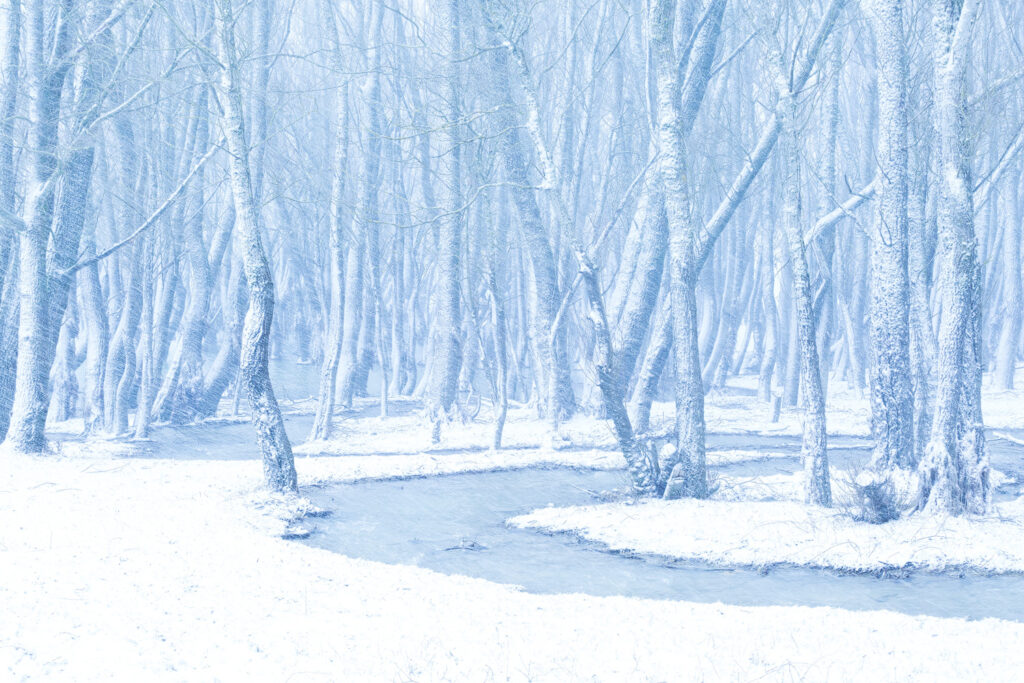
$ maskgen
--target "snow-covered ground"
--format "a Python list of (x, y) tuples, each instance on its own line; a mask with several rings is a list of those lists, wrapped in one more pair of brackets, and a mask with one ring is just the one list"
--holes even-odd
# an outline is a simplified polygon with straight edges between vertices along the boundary
[[(770, 405), (757, 399), (757, 376), (741, 376), (730, 378), (727, 391), (713, 390), (705, 398), (705, 415), (708, 432), (718, 434), (750, 434), (799, 436), (801, 432), (800, 411), (794, 407), (782, 407), (778, 422), (772, 422)], [(833, 381), (830, 385), (827, 406), (827, 429), (830, 436), (866, 436), (870, 434), (868, 398), (846, 388), (845, 384)], [(651, 423), (669, 429), (674, 418), (674, 404), (670, 402), (656, 402), (652, 407)]]
[[(432, 425), (415, 402), (405, 400), (392, 405), (392, 414), (385, 418), (369, 417), (353, 420), (340, 419), (336, 421), (336, 436), (328, 441), (312, 441), (296, 446), (295, 452), (303, 454), (380, 455), (462, 451), (485, 451), (491, 449), (494, 427), (490, 420), (490, 406), (483, 407), (476, 420), (456, 420), (443, 425), (440, 442), (435, 444), (431, 439)], [(510, 407), (502, 441), (503, 450), (533, 449), (551, 446), (551, 434), (545, 423), (538, 420), (535, 408), (515, 405)], [(615, 448), (614, 436), (607, 422), (582, 414), (560, 424), (560, 445), (582, 448), (602, 448), (611, 450)], [(377, 415), (376, 403), (362, 400), (356, 404), (361, 414)]]
[[(67, 439), (46, 459), (0, 454), (0, 669), (0, 678), (52, 680), (752, 680), (1015, 680), (1024, 663), (1024, 623), (990, 619), (975, 621), (817, 607), (752, 607), (581, 595), (537, 595), (487, 581), (355, 559), (280, 538), (308, 508), (302, 500), (279, 500), (262, 493), (258, 459), (176, 459), (133, 455), (139, 446), (128, 441), (75, 441), (76, 424), (51, 426), (55, 439)], [(841, 514), (815, 510), (796, 502), (799, 481), (789, 473), (747, 477), (731, 472), (718, 475), (718, 500), (541, 510), (528, 519), (555, 528), (586, 528), (585, 535), (612, 546), (740, 564), (763, 564), (767, 546), (771, 560), (867, 569), (910, 562), (922, 566), (982, 566), (1002, 572), (1024, 563), (1024, 502), (999, 503), (1000, 520), (906, 520), (881, 527), (860, 526)], [(476, 422), (447, 425), (437, 446), (412, 405), (394, 402), (395, 417), (380, 420), (369, 402), (339, 421), (338, 439), (297, 447), (300, 485), (552, 465), (615, 468), (623, 466), (606, 422), (579, 416), (562, 429), (570, 448), (551, 449), (543, 425), (523, 406), (511, 412), (504, 450), (492, 453), (486, 405)], [(777, 424), (751, 395), (711, 394), (708, 415), (711, 432), (798, 435), (798, 414), (786, 410)], [(867, 402), (853, 397), (830, 408), (830, 433), (856, 436), (867, 433)], [(794, 457), (793, 452), (733, 447), (708, 451), (712, 466)], [(986, 397), (986, 411), (1000, 428), (1013, 429), (1018, 393)], [(667, 427), (671, 407), (655, 405), (655, 429)]]
[[(1024, 663), (1024, 624), (994, 620), (974, 621), (913, 617), (886, 612), (855, 612), (826, 608), (768, 607), (751, 608), (578, 595), (538, 596), (500, 585), (408, 567), (361, 561), (276, 538), (274, 516), (251, 505), (260, 496), (258, 464), (251, 461), (128, 460), (101, 456), (34, 459), (5, 456), (0, 462), (0, 606), (0, 669), (13, 679), (122, 680), (741, 680), (960, 679), (1013, 680)], [(314, 470), (331, 467), (326, 458), (303, 460), (303, 484)]]
[[(394, 401), (390, 417), (378, 418), (376, 401), (364, 400), (357, 401), (358, 419), (342, 418), (336, 421), (336, 436), (329, 440), (308, 441), (294, 446), (296, 456), (343, 455), (348, 463), (322, 476), (339, 476), (339, 480), (444, 474), (555, 465), (616, 470), (625, 466), (608, 421), (581, 414), (561, 424), (555, 444), (547, 424), (537, 419), (535, 408), (515, 405), (510, 408), (500, 451), (492, 451), (493, 425), (490, 421), (490, 406), (484, 405), (476, 419), (444, 424), (440, 443), (431, 443), (431, 425), (412, 401)], [(752, 395), (712, 394), (708, 401), (708, 419), (714, 433), (794, 436), (799, 434), (799, 413), (784, 411), (779, 423), (771, 423), (765, 409)], [(794, 456), (793, 452), (748, 448), (709, 448), (708, 461), (711, 466)], [(834, 435), (865, 436), (867, 402), (857, 403), (850, 398), (849, 419), (834, 430)], [(674, 407), (667, 402), (653, 405), (651, 433), (666, 433), (671, 427)], [(765, 412), (764, 419), (742, 419), (743, 410)]]
[[(476, 420), (465, 423), (457, 421), (444, 426), (440, 443), (431, 443), (431, 424), (420, 411), (412, 409), (410, 402), (399, 402), (392, 407), (395, 414), (384, 419), (338, 420), (337, 436), (330, 440), (306, 442), (296, 447), (297, 454), (399, 454), (490, 448), (494, 427), (489, 420), (490, 406), (485, 404)], [(748, 393), (714, 392), (707, 397), (706, 414), (709, 432), (719, 434), (744, 434), (793, 436), (800, 434), (800, 418), (797, 409), (784, 409), (777, 423), (771, 422), (768, 408), (750, 393), (748, 378), (739, 378), (734, 387)], [(510, 408), (503, 436), (503, 447), (512, 449), (539, 448), (550, 445), (551, 435), (546, 424), (538, 420), (535, 408), (513, 404)], [(868, 435), (868, 402), (848, 392), (840, 392), (829, 403), (829, 434), (860, 437)], [(615, 449), (616, 443), (609, 421), (585, 415), (578, 415), (558, 426), (560, 440), (573, 447)], [(675, 406), (669, 402), (657, 402), (652, 407), (650, 433), (666, 433), (672, 428)], [(362, 414), (375, 414), (376, 404), (370, 401), (361, 401), (357, 404)]]
[[(718, 565), (767, 566), (780, 563), (856, 571), (877, 571), (901, 568), (940, 570), (967, 568), (990, 572), (1024, 572), (1024, 497), (995, 504), (990, 515), (978, 518), (947, 518), (912, 515), (882, 526), (856, 521), (851, 515), (853, 471), (833, 468), (832, 479), (837, 506), (833, 509), (820, 509), (802, 504), (802, 474), (716, 475), (717, 490), (712, 500), (617, 502), (584, 507), (546, 508), (508, 520), (511, 526), (574, 534), (614, 549), (703, 561)], [(1024, 419), (1019, 407), (1024, 404), (1024, 392), (985, 392), (983, 397), (986, 421), (991, 414), (995, 428), (1020, 428)], [(747, 396), (709, 401), (709, 424), (726, 425), (724, 432), (746, 410), (754, 412)], [(839, 433), (855, 434), (858, 421), (867, 422), (868, 407), (841, 393), (832, 403), (847, 406), (839, 413), (847, 416)], [(1004, 473), (993, 469), (991, 479), (994, 488), (1014, 481)], [(709, 456), (710, 465), (742, 461), (743, 457), (725, 452), (722, 461)], [(764, 426), (755, 419), (748, 422), (753, 433), (765, 433)], [(785, 433), (790, 433), (792, 416), (784, 413)]]
[(545, 467), (560, 466), (615, 470), (624, 468), (625, 461), (621, 454), (613, 451), (591, 449), (579, 450), (553, 450), (549, 448), (502, 450), (497, 452), (479, 451), (459, 451), (451, 453), (425, 453), (386, 455), (353, 455), (341, 457), (300, 457), (297, 465), (306, 476), (319, 483), (428, 476), (474, 472), (520, 469), (528, 467)]
[(766, 566), (779, 563), (857, 571), (874, 571), (904, 568), (939, 570), (967, 568), (995, 572), (1024, 572), (1024, 499), (997, 504), (992, 515), (984, 518), (948, 518), (914, 515), (880, 526), (856, 521), (843, 509), (820, 509), (793, 501), (740, 500), (672, 501), (649, 500), (636, 504), (620, 503), (562, 508), (545, 508), (511, 519), (510, 525), (571, 533), (614, 549), (703, 561), (718, 565)]
[[(431, 424), (409, 399), (392, 400), (392, 415), (383, 419), (368, 417), (377, 414), (376, 400), (362, 399), (357, 402), (359, 419), (338, 419), (336, 437), (327, 441), (313, 441), (296, 446), (296, 452), (307, 454), (403, 454), (460, 450), (489, 450), (493, 434), (493, 425), (490, 421), (491, 406), (485, 402), (476, 418), (465, 423), (458, 421), (443, 426), (440, 444), (431, 443)], [(800, 411), (796, 408), (783, 408), (777, 422), (771, 422), (770, 407), (756, 398), (756, 377), (731, 377), (727, 391), (712, 391), (706, 398), (705, 410), (708, 434), (800, 437), (801, 429)], [(870, 432), (868, 399), (834, 381), (830, 386), (828, 405), (828, 432), (831, 437), (868, 437)], [(511, 405), (504, 433), (503, 446), (510, 449), (539, 448), (550, 445), (551, 436), (547, 424), (538, 420), (534, 407)], [(983, 393), (985, 425), (995, 430), (1024, 429), (1024, 390), (997, 392), (986, 389)], [(616, 445), (610, 422), (586, 415), (578, 415), (560, 425), (559, 434), (562, 440), (573, 447), (615, 449)], [(669, 433), (674, 419), (674, 403), (657, 402), (652, 405), (650, 433), (656, 434)], [(292, 410), (297, 414), (304, 404), (298, 402)], [(1023, 370), (1019, 385), (1024, 386)]]
[[(804, 498), (804, 478), (802, 472), (747, 476), (727, 474), (713, 474), (717, 491), (712, 496), (715, 500), (731, 501), (783, 501), (802, 502)], [(832, 469), (831, 487), (835, 506), (841, 510), (855, 509), (855, 495), (854, 476), (852, 470)], [(990, 478), (993, 488), (1017, 484), (1016, 480), (999, 470), (991, 469)], [(709, 457), (709, 464), (713, 464), (713, 460)]]

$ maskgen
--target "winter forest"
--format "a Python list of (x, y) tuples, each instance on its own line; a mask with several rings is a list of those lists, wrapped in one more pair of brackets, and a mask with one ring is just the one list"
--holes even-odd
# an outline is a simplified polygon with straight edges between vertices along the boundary
[(0, 677), (27, 680), (1010, 680), (1024, 667), (1024, 251), (1024, 6), (1017, 0), (0, 0)]

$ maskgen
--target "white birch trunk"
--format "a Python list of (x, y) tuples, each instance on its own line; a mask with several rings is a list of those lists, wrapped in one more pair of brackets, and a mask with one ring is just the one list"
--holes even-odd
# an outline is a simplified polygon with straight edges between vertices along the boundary
[(291, 446), (269, 376), (269, 339), (274, 306), (274, 284), (261, 239), (260, 214), (255, 203), (249, 161), (249, 150), (244, 128), (239, 67), (234, 41), (235, 20), (233, 14), (233, 0), (216, 0), (216, 26), (219, 42), (223, 112), (222, 124), (230, 158), (231, 188), (237, 215), (237, 236), (249, 290), (249, 307), (243, 327), (240, 355), (240, 368), (262, 457), (265, 480), (270, 490), (286, 492), (298, 490)]

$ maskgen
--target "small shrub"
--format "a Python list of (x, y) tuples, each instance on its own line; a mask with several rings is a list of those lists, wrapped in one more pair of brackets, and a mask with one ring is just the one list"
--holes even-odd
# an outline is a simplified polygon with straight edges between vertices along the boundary
[(850, 487), (852, 492), (851, 513), (855, 519), (874, 524), (882, 524), (899, 518), (901, 513), (898, 491), (891, 478), (887, 476), (867, 471), (863, 471), (850, 481)]

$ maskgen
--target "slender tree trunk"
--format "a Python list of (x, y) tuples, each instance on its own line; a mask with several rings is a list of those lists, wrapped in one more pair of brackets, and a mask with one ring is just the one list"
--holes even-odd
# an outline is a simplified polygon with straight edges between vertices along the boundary
[(461, 334), (462, 318), (461, 305), (461, 264), (463, 224), (461, 182), (461, 143), (458, 123), (460, 116), (460, 86), (459, 61), (461, 57), (459, 0), (446, 0), (446, 21), (447, 61), (444, 96), (447, 106), (445, 113), (445, 137), (444, 174), (448, 188), (445, 214), (440, 221), (439, 250), (437, 266), (437, 276), (432, 305), (435, 315), (435, 349), (433, 354), (436, 361), (431, 392), (433, 429), (433, 441), (439, 441), (442, 418), (451, 411), (456, 399), (460, 367), (462, 362)]
[(996, 389), (1005, 391), (1014, 389), (1014, 376), (1016, 367), (1017, 351), (1021, 343), (1022, 313), (1024, 306), (1024, 297), (1022, 293), (1021, 248), (1022, 218), (1020, 193), (1022, 174), (1018, 174), (1017, 191), (1013, 198), (1013, 210), (1009, 217), (1009, 221), (1004, 227), (1001, 246), (1003, 291), (1001, 297), (1000, 318), (1002, 322), (995, 354), (995, 365), (993, 373), (993, 383)]
[(244, 127), (237, 55), (234, 42), (233, 0), (217, 0), (216, 20), (222, 66), (221, 79), (224, 133), (230, 157), (231, 188), (237, 215), (237, 235), (249, 291), (249, 308), (245, 318), (240, 354), (240, 367), (263, 461), (265, 481), (271, 490), (285, 492), (298, 490), (291, 447), (269, 377), (269, 344), (274, 305), (274, 286), (270, 269), (261, 240), (260, 216), (254, 198), (248, 146)]
[(155, 254), (149, 253), (144, 264), (141, 285), (142, 310), (140, 324), (141, 330), (138, 353), (140, 360), (140, 370), (141, 384), (139, 388), (135, 416), (134, 439), (148, 439), (152, 420), (152, 406), (157, 389), (156, 382), (158, 381), (155, 354), (154, 326), (155, 321), (154, 308), (156, 304), (155, 296), (154, 269)]
[[(103, 379), (105, 374), (105, 366), (109, 348), (109, 333), (97, 263), (93, 263), (78, 273), (78, 283), (81, 293), (81, 312), (85, 327), (87, 341), (85, 367), (85, 384), (86, 390), (84, 410), (85, 435), (95, 434), (103, 429), (104, 407)], [(86, 238), (85, 257), (95, 255), (95, 226)]]
[(55, 362), (52, 373), (53, 388), (50, 413), (54, 421), (60, 422), (68, 420), (74, 416), (78, 398), (79, 390), (76, 374), (75, 340), (78, 333), (78, 326), (74, 307), (67, 307), (55, 351)]
[(639, 371), (631, 403), (632, 419), (635, 431), (640, 434), (648, 433), (651, 407), (664, 369), (669, 359), (673, 336), (673, 321), (667, 293), (658, 305), (652, 326), (651, 338)]
[(531, 265), (528, 271), (528, 302), (531, 313), (530, 334), (536, 363), (533, 369), (542, 392), (543, 412), (551, 424), (552, 432), (557, 432), (558, 421), (572, 413), (575, 406), (566, 404), (566, 397), (572, 396), (568, 364), (558, 351), (559, 329), (553, 329), (561, 297), (555, 258), (529, 173), (529, 168), (511, 98), (508, 57), (508, 50), (494, 49), (490, 51), (492, 83), (492, 92), (501, 105), (496, 114), (496, 125), (500, 131), (498, 145), (510, 191), (519, 216), (522, 237)]
[(342, 374), (339, 402), (346, 407), (351, 406), (354, 396), (365, 392), (368, 362), (372, 363), (375, 302), (367, 306), (367, 297), (372, 295), (365, 283), (365, 272), (367, 244), (376, 237), (368, 232), (377, 230), (378, 198), (382, 143), (381, 122), (381, 52), (380, 35), (383, 7), (371, 8), (374, 41), (372, 62), (367, 65), (367, 93), (369, 124), (366, 131), (364, 168), (362, 172), (359, 201), (353, 237), (355, 243), (349, 250), (346, 266), (345, 307), (342, 360)]
[[(506, 293), (498, 283), (505, 283), (504, 272), (501, 266), (506, 238), (505, 233), (506, 225), (499, 219), (504, 215), (504, 211), (498, 211), (498, 220), (492, 219), (489, 214), (483, 217), (490, 222), (490, 242), (487, 254), (487, 282), (491, 305), (495, 362), (497, 367), (496, 377), (495, 422), (492, 444), (494, 451), (501, 448), (503, 431), (507, 415), (509, 395), (508, 390), (509, 378), (507, 316), (504, 301)], [(504, 210), (504, 202), (500, 203)]]
[[(1, 63), (3, 88), (0, 92), (0, 210), (14, 213), (15, 208), (16, 184), (14, 160), (14, 127), (20, 83), (20, 50), (22, 13), (20, 0), (9, 0)], [(18, 318), (18, 238), (5, 228), (0, 233), (0, 377), (4, 378), (0, 383), (0, 442), (7, 436), (15, 390), (14, 378), (17, 366), (18, 326), (15, 322)]]
[(790, 338), (790, 345), (799, 348), (800, 394), (802, 405), (802, 439), (801, 454), (804, 472), (805, 501), (814, 505), (831, 506), (832, 500), (827, 449), (825, 401), (816, 342), (816, 322), (813, 310), (810, 277), (801, 225), (800, 164), (795, 98), (783, 76), (781, 54), (778, 58), (780, 100), (778, 107), (783, 124), (781, 151), (783, 155), (783, 223), (787, 238), (792, 276), (796, 329), (795, 338)]
[(236, 259), (232, 259), (226, 290), (221, 306), (226, 328), (221, 342), (219, 351), (204, 378), (202, 398), (197, 408), (198, 417), (204, 418), (214, 415), (226, 390), (238, 374), (240, 358), (242, 329), (248, 305), (247, 292), (247, 284), (243, 265)]
[[(821, 362), (821, 373), (824, 392), (827, 397), (831, 371), (831, 349), (833, 341), (837, 336), (835, 327), (837, 320), (834, 288), (835, 224), (823, 230), (816, 240), (817, 251), (820, 255), (819, 272), (820, 281), (815, 292), (815, 312), (817, 328), (817, 345)], [(819, 212), (822, 217), (834, 210), (837, 182), (837, 159), (839, 140), (840, 103), (839, 93), (842, 70), (842, 58), (843, 42), (838, 34), (833, 34), (831, 41), (831, 52), (829, 64), (831, 80), (828, 89), (826, 116), (826, 138), (821, 171), (823, 187), (823, 197), (819, 205)]]
[(9, 427), (15, 392), (15, 376), (17, 363), (18, 335), (18, 326), (11, 322), (18, 319), (19, 298), (18, 293), (18, 251), (12, 248), (7, 256), (6, 277), (0, 292), (0, 320), (8, 321), (7, 324), (0, 325), (0, 377), (5, 378), (0, 383), (0, 440), (5, 438)]
[(641, 244), (633, 277), (634, 281), (627, 293), (620, 312), (619, 322), (613, 335), (615, 382), (620, 385), (619, 392), (625, 395), (649, 330), (663, 279), (668, 243), (668, 225), (665, 210), (665, 203), (660, 182), (654, 178), (650, 190), (642, 225)]
[(656, 491), (658, 476), (656, 459), (635, 435), (624, 404), (623, 386), (617, 379), (610, 333), (608, 325), (596, 272), (586, 256), (580, 250), (577, 254), (590, 310), (590, 316), (596, 338), (595, 365), (606, 412), (612, 423), (620, 449), (625, 457), (635, 491), (641, 494), (651, 494)]
[[(934, 250), (934, 238), (928, 226), (927, 203), (929, 176), (928, 166), (929, 144), (921, 134), (919, 148), (913, 156), (908, 213), (908, 265), (910, 278), (910, 349), (914, 380), (914, 461), (920, 462), (929, 438), (932, 418), (932, 403), (938, 354), (930, 304)], [(931, 127), (926, 124), (922, 128), (931, 131)]]
[(770, 224), (762, 227), (759, 235), (761, 255), (761, 301), (765, 322), (764, 348), (759, 369), (759, 384), (758, 395), (761, 401), (771, 403), (773, 392), (772, 381), (776, 370), (778, 351), (778, 336), (779, 320), (774, 293), (775, 287), (774, 226)]
[(329, 269), (330, 295), (328, 319), (328, 335), (321, 372), (316, 415), (310, 439), (329, 439), (332, 434), (338, 371), (342, 350), (345, 310), (345, 264), (343, 208), (344, 201), (349, 134), (348, 81), (341, 85), (335, 98), (335, 119), (336, 123), (329, 225)]
[[(184, 313), (180, 338), (170, 363), (170, 369), (160, 390), (157, 411), (161, 418), (180, 424), (191, 422), (197, 417), (197, 405), (201, 399), (203, 387), (203, 355), (202, 350), (207, 328), (207, 316), (213, 284), (207, 249), (203, 236), (204, 219), (203, 204), (203, 179), (201, 169), (193, 185), (194, 206), (199, 207), (197, 214), (184, 225), (184, 240), (189, 268), (188, 287), (188, 299)], [(208, 143), (207, 89), (202, 86), (196, 102), (197, 129), (195, 135), (195, 155), (205, 154)]]

